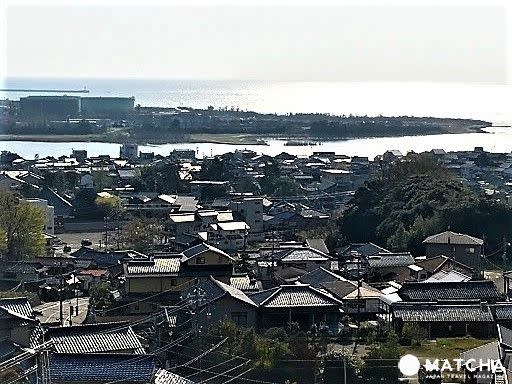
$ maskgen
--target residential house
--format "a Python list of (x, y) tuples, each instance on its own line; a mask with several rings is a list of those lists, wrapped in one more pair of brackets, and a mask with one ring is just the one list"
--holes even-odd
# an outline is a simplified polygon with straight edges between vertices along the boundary
[(49, 357), (49, 380), (55, 384), (83, 384), (87, 383), (102, 384), (116, 383), (131, 384), (144, 384), (153, 383), (154, 377), (157, 370), (157, 363), (155, 355), (142, 355), (135, 357), (131, 355), (123, 354), (89, 354), (85, 353), (73, 354), (68, 354), (52, 353)]
[(208, 242), (225, 251), (235, 251), (244, 249), (247, 245), (250, 228), (248, 224), (242, 221), (233, 221), (231, 222), (221, 222), (214, 224), (210, 224), (208, 231)]
[(7, 339), (23, 347), (30, 347), (32, 334), (39, 324), (31, 305), (26, 297), (18, 297), (14, 298), (0, 298), (0, 339)]
[(200, 324), (215, 324), (223, 320), (228, 320), (233, 321), (238, 327), (255, 327), (257, 322), (257, 313), (258, 305), (239, 289), (216, 279), (210, 275), (210, 278), (203, 281), (197, 286), (183, 291), (182, 299), (189, 301), (193, 305), (197, 297), (198, 304), (198, 311), (200, 318)]
[(284, 285), (248, 295), (259, 307), (259, 313), (258, 326), (263, 329), (274, 327), (286, 326), (293, 322), (297, 322), (302, 329), (309, 329), (314, 325), (325, 324), (332, 330), (337, 329), (337, 325), (341, 314), (340, 308), (343, 303), (326, 292), (304, 284), (296, 285)]
[(494, 319), (488, 304), (484, 303), (472, 304), (460, 304), (460, 300), (458, 304), (444, 304), (428, 302), (401, 302), (395, 303), (391, 306), (392, 312), (392, 322), (396, 331), (400, 334), (405, 324), (415, 324), (425, 329), (429, 339), (439, 337), (460, 337), (468, 335), (480, 338), (487, 338), (491, 337), (495, 334)]
[(143, 355), (145, 352), (140, 340), (131, 327), (128, 322), (113, 322), (107, 323), (80, 325), (65, 327), (51, 327), (46, 329), (44, 333), (44, 341), (53, 340), (52, 349), (55, 353), (64, 354), (78, 354), (91, 353), (114, 354)]
[(450, 231), (446, 231), (426, 238), (423, 242), (425, 249), (427, 258), (431, 258), (440, 255), (444, 255), (454, 260), (477, 270), (480, 271), (481, 267), (481, 259), (483, 252), (483, 240), (475, 237)]
[(441, 282), (405, 282), (398, 292), (400, 296), (404, 301), (413, 302), (433, 301), (458, 303), (462, 302), (481, 302), (494, 303), (500, 300), (501, 297), (494, 282), (486, 280), (481, 281)]
[(439, 273), (447, 273), (452, 271), (468, 276), (472, 277), (475, 271), (474, 269), (464, 264), (444, 255), (439, 255), (415, 261), (415, 266), (419, 267), (420, 272), (410, 277), (414, 277), (414, 280), (420, 281), (428, 278)]
[[(124, 272), (125, 282), (124, 289), (125, 293), (123, 298), (127, 303), (134, 302), (133, 306), (129, 308), (128, 313), (148, 313), (154, 310), (155, 304), (161, 302), (170, 303), (178, 301), (180, 293), (198, 282), (213, 277), (228, 284), (234, 275), (234, 259), (223, 251), (203, 242), (178, 254), (156, 255), (149, 260), (131, 261), (124, 263)], [(138, 297), (155, 296), (154, 301), (137, 302)]]
[(410, 274), (409, 266), (415, 263), (415, 259), (409, 252), (393, 253), (386, 252), (384, 253), (379, 253), (369, 256), (362, 261), (366, 266), (368, 270), (369, 278), (372, 281), (381, 281), (394, 280), (402, 282), (408, 278)]

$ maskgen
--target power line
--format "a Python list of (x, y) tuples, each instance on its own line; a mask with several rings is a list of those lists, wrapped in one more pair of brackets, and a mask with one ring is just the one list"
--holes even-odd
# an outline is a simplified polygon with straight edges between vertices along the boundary
[(228, 339), (229, 338), (224, 338), (224, 339), (206, 351), (202, 353), (196, 357), (189, 361), (183, 364), (173, 367), (173, 369), (181, 367), (185, 367), (200, 359), (213, 351), (225, 343)]

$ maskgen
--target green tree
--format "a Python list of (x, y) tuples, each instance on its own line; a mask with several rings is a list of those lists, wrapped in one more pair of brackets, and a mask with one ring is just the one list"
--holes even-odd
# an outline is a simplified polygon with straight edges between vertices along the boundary
[(110, 285), (106, 282), (100, 282), (92, 287), (90, 290), (90, 295), (91, 303), (95, 309), (100, 310), (111, 308), (115, 301), (112, 293)]
[(95, 200), (97, 196), (96, 192), (92, 189), (80, 189), (76, 191), (75, 196), (73, 202), (74, 213), (77, 218), (98, 218), (103, 217), (95, 204)]
[(348, 242), (362, 242), (371, 241), (396, 250), (410, 250), (415, 256), (424, 253), (423, 240), (428, 236), (450, 228), (455, 231), (479, 237), (485, 236), (488, 242), (489, 249), (496, 249), (500, 247), (503, 237), (511, 238), (512, 232), (512, 209), (501, 202), (487, 198), (472, 191), (444, 168), (434, 163), (428, 158), (421, 157), (383, 169), (381, 176), (368, 182), (356, 191), (349, 208), (337, 222), (338, 232), (343, 234)]
[(97, 196), (94, 202), (96, 206), (103, 216), (111, 217), (118, 217), (122, 214), (123, 210), (122, 198), (112, 195), (108, 197)]
[(187, 186), (180, 177), (179, 172), (179, 168), (175, 163), (164, 162), (164, 163), (147, 166), (141, 169), (141, 174), (131, 182), (135, 189), (142, 191), (150, 191), (168, 194), (174, 194), (188, 191), (187, 190)]
[(123, 241), (128, 247), (137, 251), (145, 253), (153, 250), (158, 242), (164, 235), (164, 229), (162, 223), (155, 219), (145, 219), (136, 218), (126, 224), (123, 229)]
[(112, 177), (109, 176), (107, 171), (101, 170), (97, 170), (99, 171), (94, 171), (91, 173), (93, 178), (93, 184), (96, 191), (101, 191), (105, 189), (106, 188), (111, 188), (113, 184), (113, 182)]
[(388, 333), (386, 341), (381, 343), (371, 345), (369, 349), (368, 356), (369, 359), (398, 359), (400, 356), (400, 348), (399, 339), (395, 332), (393, 331)]
[(44, 212), (39, 208), (20, 199), (15, 195), (9, 192), (0, 192), (0, 249), (5, 255), (8, 260), (18, 260), (31, 259), (36, 256), (42, 256), (45, 252), (45, 241), (43, 231), (46, 218)]
[(418, 346), (427, 338), (427, 331), (422, 327), (417, 324), (413, 323), (405, 323), (402, 329), (402, 336), (401, 340), (403, 344), (407, 345), (411, 345)]

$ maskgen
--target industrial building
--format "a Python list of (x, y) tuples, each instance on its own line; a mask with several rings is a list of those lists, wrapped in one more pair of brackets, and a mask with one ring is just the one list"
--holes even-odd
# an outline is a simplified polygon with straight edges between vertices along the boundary
[(65, 119), (83, 117), (122, 117), (134, 110), (135, 97), (91, 97), (65, 96), (30, 96), (20, 98), (21, 113), (25, 118), (40, 119)]
[(27, 118), (44, 119), (64, 119), (78, 117), (80, 113), (80, 97), (63, 95), (65, 96), (29, 96), (20, 98), (20, 107), (22, 115)]
[(134, 97), (81, 97), (81, 112), (83, 116), (89, 116), (96, 117), (106, 115), (110, 116), (120, 114), (125, 114), (133, 111), (135, 101)]

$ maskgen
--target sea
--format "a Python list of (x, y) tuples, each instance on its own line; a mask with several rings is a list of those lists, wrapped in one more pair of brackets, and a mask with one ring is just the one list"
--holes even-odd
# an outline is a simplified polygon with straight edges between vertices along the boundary
[[(374, 157), (390, 149), (397, 149), (405, 153), (409, 151), (421, 152), (439, 148), (449, 151), (470, 150), (479, 145), (490, 152), (512, 152), (512, 131), (509, 127), (512, 121), (512, 85), (440, 83), (385, 83), (291, 82), (268, 81), (123, 79), (59, 78), (6, 78), (0, 88), (89, 90), (88, 96), (133, 96), (137, 105), (148, 106), (206, 108), (210, 107), (246, 110), (264, 113), (323, 113), (336, 115), (381, 116), (412, 116), (466, 118), (485, 120), (495, 125), (485, 133), (369, 138), (319, 142), (315, 145), (301, 146), (287, 146), (285, 140), (267, 139), (265, 145), (233, 145), (209, 143), (197, 143), (163, 144), (151, 146), (140, 146), (140, 150), (166, 155), (175, 148), (190, 148), (196, 150), (198, 157), (220, 154), (238, 149), (252, 149), (259, 153), (274, 155), (284, 151), (295, 154), (307, 156), (314, 151), (332, 151), (342, 154)], [(0, 150), (9, 150), (27, 158), (70, 154), (73, 148), (87, 149), (90, 155), (108, 154), (112, 156), (118, 156), (120, 143), (62, 143), (3, 141), (0, 145)], [(0, 99), (14, 99), (39, 93), (13, 92), (0, 92)]]

